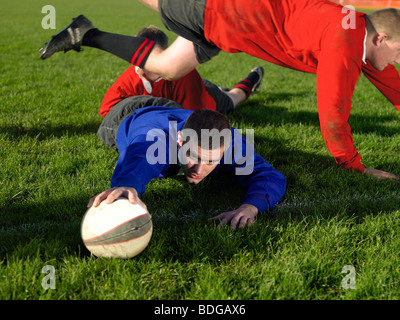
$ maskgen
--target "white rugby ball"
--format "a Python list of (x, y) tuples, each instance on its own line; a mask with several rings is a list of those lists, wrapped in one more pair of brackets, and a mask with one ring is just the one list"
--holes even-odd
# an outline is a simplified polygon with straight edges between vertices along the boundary
[(90, 207), (86, 212), (82, 220), (81, 227), (81, 235), (83, 242), (88, 250), (94, 255), (98, 257), (115, 258), (131, 258), (142, 252), (147, 246), (151, 238), (153, 229), (151, 217), (147, 210), (139, 204), (131, 204), (127, 198), (120, 198), (108, 205), (104, 200), (98, 207)]

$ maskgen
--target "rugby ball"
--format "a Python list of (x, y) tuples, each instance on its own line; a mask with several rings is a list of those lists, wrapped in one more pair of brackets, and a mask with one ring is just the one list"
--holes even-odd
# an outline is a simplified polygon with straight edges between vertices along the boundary
[(97, 257), (114, 258), (131, 258), (142, 252), (147, 246), (151, 238), (153, 229), (151, 217), (145, 208), (139, 204), (131, 204), (127, 198), (120, 198), (109, 204), (104, 201), (97, 207), (90, 207), (86, 212), (81, 223), (81, 236), (84, 244), (89, 251)]

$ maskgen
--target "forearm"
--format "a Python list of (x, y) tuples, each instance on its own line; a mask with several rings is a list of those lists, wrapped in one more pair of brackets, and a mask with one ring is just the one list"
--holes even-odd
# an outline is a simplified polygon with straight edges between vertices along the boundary
[(333, 156), (337, 165), (344, 169), (357, 171), (362, 173), (365, 167), (361, 162), (361, 156), (354, 146), (354, 141), (347, 121), (340, 119), (334, 120), (335, 116), (334, 114), (320, 111), (320, 116), (332, 117), (332, 121), (326, 121), (320, 120), (321, 132), (326, 146), (328, 150)]
[(150, 164), (147, 158), (147, 151), (152, 141), (140, 141), (132, 143), (125, 148), (121, 148), (121, 144), (117, 146), (120, 151), (120, 156), (117, 162), (111, 181), (111, 187), (128, 186), (136, 189), (139, 194), (144, 194), (146, 185), (153, 179), (159, 177), (164, 168), (169, 165), (165, 164)]
[(265, 212), (273, 209), (273, 208), (284, 196), (286, 189), (286, 180), (282, 173), (272, 168), (272, 166), (266, 162), (258, 155), (255, 155), (254, 170), (252, 174), (247, 176), (239, 176), (239, 181), (243, 186), (247, 187), (247, 192), (242, 205), (250, 205), (257, 208), (258, 213)]
[[(347, 46), (343, 46), (340, 51), (327, 50), (320, 56), (317, 73), (317, 103), (320, 126), (322, 135), (328, 150), (333, 156), (337, 164), (342, 168), (362, 172), (364, 171), (364, 167), (361, 163), (361, 157), (358, 153), (354, 145), (354, 140), (351, 132), (351, 128), (348, 122), (351, 110), (351, 101), (354, 91), (355, 86), (358, 80), (361, 68), (361, 61), (349, 59), (355, 53)], [(332, 63), (332, 61), (337, 61), (337, 63)]]
[[(247, 204), (256, 207), (259, 213), (270, 210), (281, 200), (285, 193), (286, 189), (286, 180), (282, 173), (276, 170), (259, 155), (255, 153), (254, 149), (251, 144), (247, 141), (234, 130), (233, 132), (234, 138), (232, 143), (237, 151), (234, 155), (234, 163), (230, 165), (227, 165), (227, 169), (231, 174), (235, 174), (240, 184), (247, 189), (247, 192), (243, 204)], [(245, 158), (239, 158), (245, 149)], [(242, 143), (242, 147), (240, 148), (240, 143)], [(243, 163), (240, 165), (237, 163)]]

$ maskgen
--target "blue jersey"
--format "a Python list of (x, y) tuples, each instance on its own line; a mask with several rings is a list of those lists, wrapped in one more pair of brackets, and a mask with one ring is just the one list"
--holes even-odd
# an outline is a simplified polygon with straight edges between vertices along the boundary
[[(127, 186), (135, 188), (139, 195), (143, 194), (148, 183), (154, 178), (169, 177), (177, 174), (181, 168), (178, 159), (178, 131), (182, 130), (186, 120), (193, 111), (192, 110), (178, 109), (168, 107), (152, 106), (139, 109), (125, 119), (121, 124), (118, 130), (116, 141), (120, 155), (111, 180), (111, 187)], [(276, 203), (280, 201), (285, 193), (286, 183), (285, 177), (277, 171), (260, 156), (256, 154), (252, 146), (235, 128), (231, 128), (231, 143), (221, 160), (214, 170), (219, 170), (228, 175), (235, 176), (239, 184), (248, 189), (243, 204), (251, 204), (257, 207), (260, 213), (272, 209)]]

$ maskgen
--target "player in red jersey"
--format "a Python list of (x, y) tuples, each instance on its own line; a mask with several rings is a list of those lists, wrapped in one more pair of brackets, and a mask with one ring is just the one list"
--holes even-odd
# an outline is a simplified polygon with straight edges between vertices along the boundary
[[(377, 11), (369, 15), (359, 12), (352, 12), (327, 0), (177, 0), (139, 0), (159, 12), (165, 27), (181, 36), (165, 51), (152, 43), (139, 38), (118, 39), (119, 50), (103, 48), (102, 49), (117, 55), (149, 72), (157, 73), (170, 80), (181, 78), (200, 64), (209, 60), (221, 50), (232, 53), (244, 52), (269, 62), (300, 71), (317, 74), (317, 102), (321, 131), (327, 147), (334, 157), (337, 164), (343, 168), (373, 175), (378, 178), (400, 179), (391, 173), (365, 167), (361, 162), (361, 157), (354, 146), (350, 127), (348, 123), (351, 109), (351, 99), (361, 71), (388, 99), (395, 106), (400, 110), (400, 77), (393, 64), (400, 63), (400, 10), (390, 8)], [(79, 38), (71, 42), (65, 36), (61, 40), (56, 38), (48, 43), (42, 54), (42, 58), (47, 58), (57, 51), (79, 49)]]
[[(260, 89), (264, 73), (264, 69), (260, 66), (253, 68), (247, 76), (235, 84), (232, 89), (222, 88), (201, 77), (196, 68), (177, 80), (169, 81), (154, 73), (147, 72), (138, 66), (131, 66), (122, 74), (108, 90), (103, 99), (99, 112), (104, 119), (97, 133), (98, 137), (106, 145), (116, 150), (115, 137), (118, 125), (127, 115), (132, 113), (137, 109), (149, 106), (160, 105), (191, 110), (208, 109), (224, 113), (230, 112), (240, 104), (248, 99), (250, 95), (257, 93)], [(82, 45), (88, 46), (100, 49), (111, 48), (119, 48), (115, 38), (119, 39), (119, 35), (114, 36), (95, 29), (89, 20), (81, 15), (71, 24), (77, 34), (85, 35), (85, 39)], [(140, 29), (136, 36), (152, 42), (165, 50), (168, 46), (168, 36), (154, 25)], [(122, 36), (124, 40), (130, 37)], [(80, 52), (80, 47), (75, 49)], [(61, 36), (57, 34), (56, 39)]]
[[(122, 74), (108, 90), (103, 99), (99, 113), (104, 119), (97, 133), (98, 137), (107, 146), (117, 150), (115, 138), (119, 123), (129, 114), (140, 108), (153, 105), (160, 105), (191, 110), (208, 109), (224, 113), (230, 112), (251, 95), (259, 91), (265, 70), (259, 66), (252, 69), (248, 76), (237, 83), (230, 90), (218, 87), (206, 79), (202, 79), (196, 68), (180, 79), (172, 81), (166, 80), (156, 74), (146, 72), (138, 66), (131, 66)], [(168, 36), (156, 26), (143, 27), (136, 35), (152, 40), (165, 50), (168, 46)]]
[[(137, 66), (132, 66), (123, 73), (108, 90), (102, 102), (99, 113), (103, 117), (117, 104), (121, 102), (126, 98), (144, 96), (162, 97), (176, 102), (185, 109), (196, 110), (204, 108), (225, 113), (231, 111), (244, 101), (251, 95), (259, 91), (264, 73), (264, 69), (260, 66), (253, 68), (246, 78), (244, 78), (234, 85), (232, 89), (225, 89), (218, 87), (209, 81), (201, 78), (196, 68), (181, 78), (173, 81), (167, 80), (156, 74), (148, 72)], [(141, 29), (136, 36), (152, 40), (161, 47), (165, 49), (168, 47), (168, 37), (165, 33), (155, 26), (149, 26)], [(138, 101), (143, 101), (143, 99), (135, 99)]]

